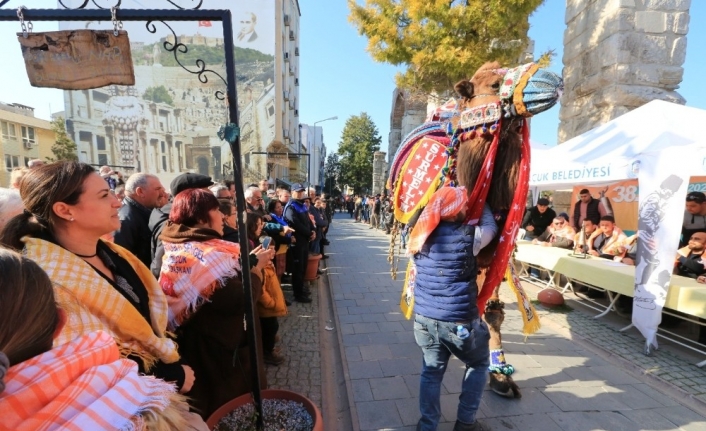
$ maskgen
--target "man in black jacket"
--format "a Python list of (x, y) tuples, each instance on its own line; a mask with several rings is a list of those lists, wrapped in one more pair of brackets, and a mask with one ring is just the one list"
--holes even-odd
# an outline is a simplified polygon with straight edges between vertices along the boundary
[(579, 193), (579, 200), (574, 207), (574, 213), (572, 219), (572, 225), (576, 231), (580, 231), (584, 219), (590, 219), (594, 225), (599, 225), (600, 218), (608, 214), (602, 202), (592, 197), (588, 189), (582, 189)]
[(551, 224), (556, 215), (555, 211), (549, 207), (549, 200), (545, 198), (541, 198), (537, 200), (537, 205), (529, 209), (526, 213), (522, 223), (521, 227), (526, 230), (525, 239), (528, 240), (532, 240), (542, 235), (544, 232)]
[[(161, 241), (159, 237), (171, 211), (171, 202), (160, 208), (155, 208), (149, 216), (149, 231), (148, 238), (150, 238), (151, 261), (150, 268), (152, 273), (158, 278), (160, 273), (164, 252)], [(176, 177), (170, 184), (170, 190), (172, 198), (182, 191), (194, 188), (208, 190), (209, 186), (213, 185), (212, 177), (194, 173), (185, 173)]]
[(166, 192), (159, 179), (155, 176), (142, 173), (137, 173), (130, 176), (126, 183), (123, 204), (119, 211), (121, 226), (114, 234), (114, 242), (131, 252), (148, 267), (152, 263), (149, 222), (151, 211), (166, 201)]
[(294, 235), (296, 242), (290, 247), (292, 263), (291, 265), (292, 281), (292, 287), (295, 301), (303, 303), (310, 303), (311, 299), (308, 292), (304, 289), (304, 276), (308, 262), (309, 250), (309, 242), (316, 238), (316, 233), (304, 203), (306, 197), (306, 188), (302, 185), (298, 183), (292, 185), (291, 198), (287, 204), (284, 211), (284, 217), (288, 225), (294, 229)]
[(694, 279), (706, 273), (706, 261), (704, 261), (703, 256), (706, 246), (706, 232), (702, 231), (697, 231), (692, 234), (686, 246), (678, 250), (675, 263), (675, 274)]

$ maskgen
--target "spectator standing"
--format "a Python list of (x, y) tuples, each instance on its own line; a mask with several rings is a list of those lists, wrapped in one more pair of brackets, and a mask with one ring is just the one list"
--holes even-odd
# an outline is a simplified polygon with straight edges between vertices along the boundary
[[(150, 268), (155, 277), (158, 278), (160, 272), (164, 250), (162, 246), (160, 236), (163, 228), (169, 216), (172, 206), (170, 202), (162, 207), (154, 209), (150, 216), (149, 222), (151, 255), (152, 259)], [(211, 177), (194, 173), (184, 173), (174, 178), (170, 184), (170, 191), (172, 198), (184, 190), (193, 189), (208, 189), (213, 183)]]
[(375, 196), (373, 201), (371, 215), (371, 224), (370, 229), (378, 229), (380, 222), (380, 217), (382, 205), (379, 194)]
[(269, 185), (268, 180), (264, 179), (259, 182), (259, 188), (261, 192), (261, 198), (262, 196), (264, 202), (263, 207), (263, 209), (267, 208), (268, 203), (269, 205), (270, 198), (268, 193), (269, 189)]
[(583, 188), (579, 193), (579, 201), (575, 204), (572, 225), (577, 231), (581, 228), (583, 220), (587, 218), (591, 220), (594, 225), (598, 225), (601, 217), (607, 215), (606, 210), (601, 201), (592, 197), (588, 189)]
[(686, 246), (678, 250), (675, 262), (675, 274), (694, 279), (698, 279), (699, 276), (706, 274), (706, 262), (703, 257), (704, 252), (706, 245), (706, 231), (695, 231), (691, 236)]
[(548, 208), (549, 202), (547, 198), (538, 198), (537, 205), (529, 209), (524, 216), (521, 227), (526, 230), (525, 239), (528, 240), (532, 240), (542, 235), (544, 232), (551, 224), (556, 215), (555, 210)]
[(190, 367), (181, 364), (175, 343), (167, 335), (167, 299), (153, 276), (137, 257), (119, 245), (101, 240), (102, 236), (120, 227), (118, 212), (120, 205), (106, 183), (90, 165), (72, 161), (61, 161), (33, 169), (31, 174), (22, 182), (20, 191), (26, 211), (12, 219), (0, 234), (0, 245), (23, 251), (24, 255), (38, 263), (54, 283), (57, 304), (67, 312), (69, 325), (65, 325), (55, 341), (55, 345), (67, 343), (82, 335), (99, 330), (110, 333), (119, 345), (122, 354), (138, 363), (140, 371), (174, 383), (182, 393), (188, 392), (194, 381), (194, 374)]
[(287, 223), (294, 231), (293, 235), (295, 239), (291, 248), (291, 262), (290, 266), (292, 275), (292, 287), (295, 301), (303, 303), (310, 303), (311, 299), (304, 287), (304, 276), (308, 262), (309, 248), (309, 243), (316, 238), (316, 233), (312, 224), (309, 218), (309, 214), (304, 204), (304, 200), (306, 196), (306, 188), (298, 183), (292, 185), (292, 195), (284, 210), (284, 218)]
[(209, 187), (209, 189), (217, 199), (227, 198), (231, 198), (232, 195), (226, 186), (222, 184), (214, 184), (213, 186)]
[(166, 191), (156, 176), (142, 173), (137, 173), (130, 176), (125, 186), (125, 195), (119, 213), (120, 227), (115, 233), (114, 242), (137, 256), (140, 261), (149, 267), (152, 262), (149, 221), (152, 210), (159, 207), (160, 201), (165, 203)]
[(175, 197), (169, 217), (161, 235), (165, 253), (158, 283), (169, 299), (169, 329), (175, 332), (180, 354), (192, 365), (198, 378), (189, 394), (191, 405), (203, 418), (207, 418), (219, 407), (229, 400), (251, 391), (252, 373), (255, 367), (250, 361), (250, 348), (247, 342), (247, 331), (256, 329), (245, 327), (245, 296), (241, 278), (243, 270), (251, 272), (253, 302), (258, 300), (262, 292), (263, 270), (273, 253), (258, 254), (258, 264), (253, 268), (241, 266), (239, 245), (221, 239), (224, 223), (217, 199), (207, 190), (190, 189), (180, 193)]
[(687, 245), (693, 233), (702, 231), (706, 231), (706, 195), (701, 192), (689, 192), (686, 197), (686, 202), (680, 243), (680, 247), (688, 246)]
[(283, 188), (278, 190), (278, 198), (282, 205), (286, 205), (289, 201), (291, 197), (291, 196), (290, 192), (286, 189)]
[(268, 206), (268, 210), (273, 221), (284, 227), (283, 229), (270, 236), (272, 237), (276, 247), (275, 261), (275, 265), (279, 281), (281, 282), (282, 277), (286, 270), (287, 256), (287, 252), (291, 245), (297, 241), (293, 235), (294, 232), (283, 217), (284, 207), (280, 201), (275, 199), (276, 200), (271, 200)]
[(265, 213), (264, 199), (262, 195), (262, 191), (256, 186), (251, 186), (246, 189), (244, 194), (246, 203), (246, 210), (253, 213), (257, 214), (269, 221), (270, 219), (269, 215)]

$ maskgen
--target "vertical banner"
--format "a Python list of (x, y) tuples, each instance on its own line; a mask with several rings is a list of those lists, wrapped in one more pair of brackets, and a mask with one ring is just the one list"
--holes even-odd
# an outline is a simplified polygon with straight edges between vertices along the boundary
[(670, 284), (680, 234), (690, 170), (685, 168), (674, 170), (675, 166), (683, 166), (685, 160), (677, 160), (682, 153), (670, 154), (665, 152), (658, 154), (646, 154), (641, 157), (638, 176), (640, 188), (637, 254), (636, 259), (635, 284), (632, 322), (640, 331), (646, 340), (644, 353), (650, 355), (652, 348), (658, 348), (656, 336), (657, 328), (661, 321), (661, 314)]

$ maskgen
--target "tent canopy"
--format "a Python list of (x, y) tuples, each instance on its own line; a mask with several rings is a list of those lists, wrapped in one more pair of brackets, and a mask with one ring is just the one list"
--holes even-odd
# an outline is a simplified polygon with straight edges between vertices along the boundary
[[(640, 156), (667, 151), (683, 152), (684, 165), (674, 166), (675, 170), (690, 166), (690, 176), (705, 175), (706, 165), (702, 162), (706, 149), (706, 137), (701, 126), (706, 124), (706, 111), (658, 100), (654, 100), (607, 123), (548, 150), (533, 153), (530, 178), (530, 184), (533, 188), (542, 190), (571, 188), (575, 184), (592, 184), (637, 178)], [(698, 158), (698, 163), (693, 162)]]

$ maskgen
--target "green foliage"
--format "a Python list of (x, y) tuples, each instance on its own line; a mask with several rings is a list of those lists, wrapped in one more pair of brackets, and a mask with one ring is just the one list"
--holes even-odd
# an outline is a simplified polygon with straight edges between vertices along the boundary
[(324, 168), (324, 190), (330, 194), (337, 188), (338, 182), (340, 178), (341, 172), (341, 164), (339, 156), (335, 152), (328, 155)]
[(157, 103), (165, 103), (171, 106), (175, 106), (173, 100), (166, 87), (162, 85), (156, 87), (148, 87), (143, 95), (143, 99)]
[(66, 131), (64, 118), (59, 117), (52, 121), (51, 122), (51, 128), (55, 135), (55, 143), (52, 145), (51, 150), (55, 157), (54, 158), (48, 157), (47, 160), (53, 162), (63, 160), (71, 160), (78, 161), (77, 146), (73, 140), (68, 137)]
[[(217, 47), (202, 45), (187, 45), (187, 53), (177, 52), (177, 57), (182, 64), (191, 69), (195, 68), (196, 60), (203, 60), (208, 68), (224, 64), (225, 58), (224, 48), (221, 46)], [(236, 64), (260, 62), (270, 62), (274, 61), (274, 57), (256, 50), (248, 48), (234, 47), (234, 57)], [(178, 65), (173, 53), (163, 49), (162, 42), (158, 42), (160, 51), (159, 63), (166, 67), (173, 67)], [(152, 53), (154, 48), (154, 44), (144, 46), (141, 51), (137, 51), (133, 53), (133, 57), (139, 65), (145, 62), (143, 55), (145, 53)]]
[(406, 67), (405, 71), (396, 76), (397, 86), (415, 91), (431, 91), (446, 92), (459, 80), (471, 77), (482, 64), (488, 61), (499, 61), (504, 67), (517, 64), (520, 54), (526, 45), (529, 17), (545, 0), (365, 0), (364, 6), (357, 3), (361, 0), (348, 0), (350, 11), (349, 19), (361, 34), (368, 38), (368, 51), (375, 61)]
[(373, 156), (374, 152), (380, 149), (381, 138), (377, 129), (369, 115), (364, 112), (357, 116), (351, 116), (346, 122), (339, 145), (338, 153), (341, 157), (340, 162), (340, 173), (339, 182), (353, 188), (356, 193), (361, 193), (372, 188)]

